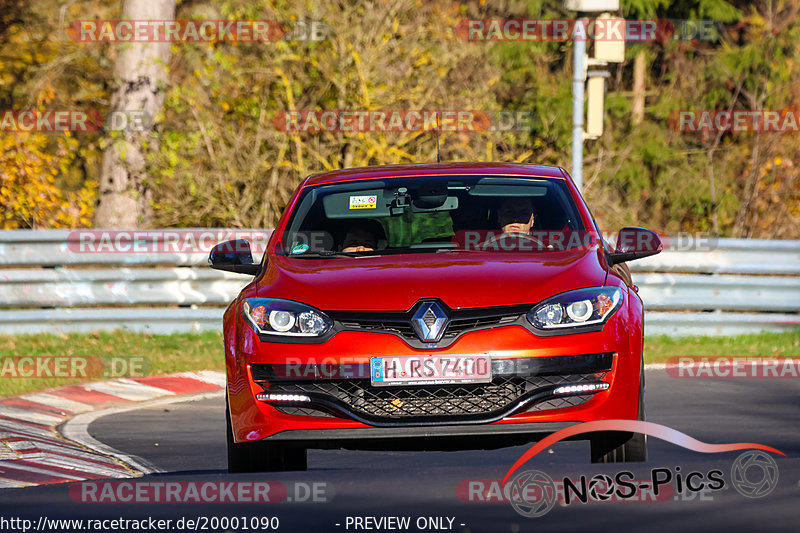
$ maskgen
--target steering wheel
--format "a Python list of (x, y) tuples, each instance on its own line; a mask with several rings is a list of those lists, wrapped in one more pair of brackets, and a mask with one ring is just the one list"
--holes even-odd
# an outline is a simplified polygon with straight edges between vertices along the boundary
[[(496, 244), (498, 241), (505, 240), (515, 239), (518, 241), (530, 241), (531, 244), (525, 244), (521, 246), (517, 245), (517, 248), (531, 248), (532, 250), (546, 250), (547, 246), (537, 238), (529, 234), (514, 232), (502, 232), (504, 233), (491, 235), (482, 246), (484, 250), (490, 247), (497, 248)], [(501, 244), (499, 249), (505, 249)]]

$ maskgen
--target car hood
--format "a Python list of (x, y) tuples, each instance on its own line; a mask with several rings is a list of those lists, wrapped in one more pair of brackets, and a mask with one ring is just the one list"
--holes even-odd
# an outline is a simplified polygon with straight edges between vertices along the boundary
[(559, 252), (502, 254), (492, 253), (434, 253), (350, 258), (302, 259), (278, 255), (271, 256), (266, 272), (258, 282), (258, 296), (293, 300), (303, 302), (323, 310), (408, 310), (420, 299), (438, 298), (451, 308), (470, 308), (535, 303), (553, 295), (572, 289), (603, 285), (607, 274), (600, 262), (599, 247), (595, 245), (587, 248)]

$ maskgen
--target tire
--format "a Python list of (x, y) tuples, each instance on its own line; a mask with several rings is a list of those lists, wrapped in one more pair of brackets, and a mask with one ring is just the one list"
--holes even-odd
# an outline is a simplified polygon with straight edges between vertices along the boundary
[(260, 441), (236, 443), (233, 437), (229, 405), (226, 397), (226, 426), (228, 469), (229, 473), (237, 473), (275, 471), (307, 471), (307, 449), (300, 447), (291, 447), (281, 443), (275, 443)]
[[(637, 433), (615, 432), (597, 432), (590, 440), (592, 463), (612, 463), (643, 462), (647, 461), (647, 440), (646, 435)], [(637, 420), (646, 421), (644, 385), (643, 379), (644, 369), (642, 369), (642, 378), (640, 382), (638, 415)]]

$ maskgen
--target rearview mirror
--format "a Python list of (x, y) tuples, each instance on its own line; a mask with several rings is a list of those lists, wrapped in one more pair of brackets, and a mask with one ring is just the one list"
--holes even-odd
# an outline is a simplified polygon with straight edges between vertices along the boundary
[(609, 260), (612, 265), (621, 263), (654, 255), (662, 251), (663, 247), (659, 236), (654, 232), (647, 229), (635, 227), (625, 227), (619, 231), (616, 243), (615, 251), (609, 255)]
[(255, 276), (260, 272), (260, 265), (254, 263), (249, 242), (246, 240), (237, 240), (227, 241), (214, 246), (209, 255), (208, 264), (210, 268)]

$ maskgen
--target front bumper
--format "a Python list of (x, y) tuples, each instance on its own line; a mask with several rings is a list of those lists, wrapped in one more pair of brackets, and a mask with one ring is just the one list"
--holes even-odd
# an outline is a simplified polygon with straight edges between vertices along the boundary
[(474, 425), (459, 425), (389, 428), (325, 429), (299, 429), (283, 431), (265, 439), (297, 446), (320, 449), (387, 450), (420, 451), (478, 449), (493, 449), (513, 445), (520, 445), (538, 440), (547, 435), (579, 423), (565, 421), (554, 422)]
[[(542, 424), (561, 424), (613, 418), (636, 419), (642, 354), (629, 349), (627, 323), (623, 318), (624, 313), (617, 313), (602, 331), (542, 338), (536, 337), (522, 327), (512, 325), (464, 334), (445, 350), (415, 349), (396, 336), (369, 332), (340, 332), (325, 343), (313, 345), (262, 342), (246, 325), (234, 323), (226, 335), (228, 374), (228, 392), (235, 439), (239, 442), (266, 439), (307, 441), (328, 447), (338, 441), (354, 443), (360, 440), (363, 446), (375, 436), (385, 434), (400, 439), (431, 435), (425, 432), (447, 432), (447, 428), (460, 428), (460, 435), (477, 435), (495, 431), (505, 434), (524, 434), (526, 425), (533, 424), (539, 428), (531, 433), (548, 432)], [(610, 368), (591, 368), (592, 372), (581, 372), (583, 380), (600, 380), (610, 385), (606, 391), (570, 397), (570, 402), (539, 410), (536, 406), (554, 400), (552, 391), (561, 381), (527, 389), (499, 407), (495, 403), (477, 413), (460, 412), (457, 416), (407, 417), (398, 421), (386, 412), (370, 412), (348, 398), (325, 391), (305, 390), (314, 395), (313, 409), (308, 410), (309, 405), (276, 404), (257, 400), (256, 395), (268, 390), (296, 391), (297, 382), (288, 383), (269, 376), (269, 368), (289, 364), (367, 365), (373, 355), (421, 355), (432, 354), (490, 353), (494, 364), (517, 360), (567, 361), (579, 354), (595, 356), (606, 354), (611, 359)], [(305, 386), (331, 385), (330, 380), (311, 380)], [(362, 392), (369, 392), (369, 379), (360, 388)]]

